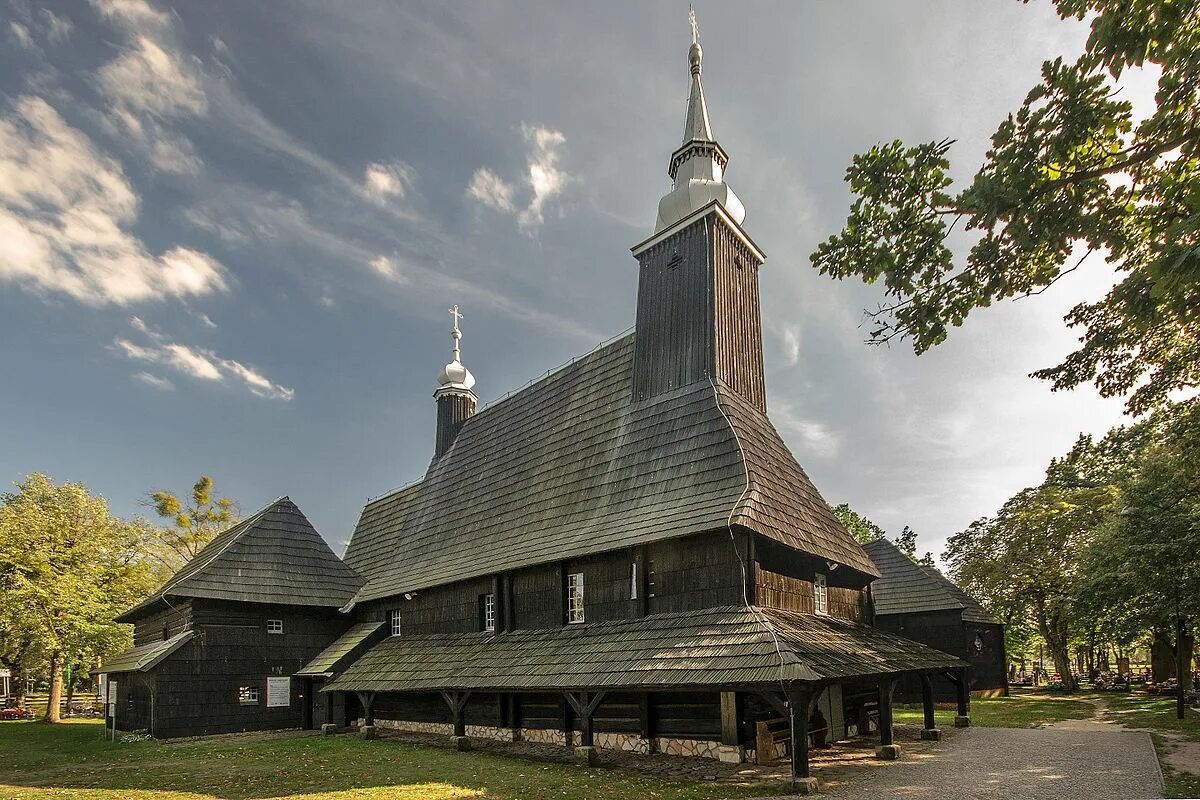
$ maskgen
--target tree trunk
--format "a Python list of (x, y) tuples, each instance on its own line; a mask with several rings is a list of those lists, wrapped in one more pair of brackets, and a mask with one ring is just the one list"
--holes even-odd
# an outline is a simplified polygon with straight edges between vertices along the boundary
[(1077, 689), (1077, 684), (1071, 669), (1071, 663), (1067, 633), (1061, 619), (1060, 615), (1054, 614), (1053, 623), (1043, 603), (1038, 601), (1035, 605), (1039, 630), (1051, 653), (1052, 660), (1060, 676), (1065, 691), (1072, 692)]
[(60, 710), (60, 705), (62, 697), (63, 681), (63, 666), (64, 658), (61, 652), (51, 653), (50, 664), (50, 688), (45, 721), (51, 723), (57, 723), (61, 721)]
[(1172, 644), (1171, 637), (1168, 632), (1160, 628), (1154, 630), (1151, 645), (1151, 668), (1153, 680), (1157, 683), (1164, 681), (1174, 675), (1175, 654)]
[(1192, 675), (1186, 665), (1192, 664), (1195, 647), (1195, 637), (1193, 633), (1185, 627), (1181, 643), (1180, 644), (1183, 652), (1181, 662), (1185, 666), (1183, 674), (1179, 676), (1180, 683), (1184, 691), (1191, 691), (1193, 682)]

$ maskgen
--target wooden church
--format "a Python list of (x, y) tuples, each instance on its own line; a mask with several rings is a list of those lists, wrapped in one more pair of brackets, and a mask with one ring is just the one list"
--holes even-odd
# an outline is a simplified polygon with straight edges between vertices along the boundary
[[(299, 723), (446, 733), (464, 748), (474, 736), (572, 745), (589, 762), (603, 748), (721, 758), (769, 760), (790, 753), (800, 790), (808, 788), (809, 743), (878, 730), (881, 758), (896, 757), (891, 711), (896, 681), (910, 676), (924, 688), (927, 736), (935, 737), (931, 678), (943, 675), (958, 687), (960, 725), (967, 722), (966, 661), (875, 627), (871, 583), (880, 576), (876, 566), (834, 516), (767, 417), (758, 277), (766, 257), (743, 228), (745, 208), (723, 178), (729, 157), (713, 135), (701, 80), (702, 50), (694, 38), (688, 56), (691, 86), (683, 139), (668, 161), (674, 189), (661, 199), (653, 235), (631, 248), (639, 275), (635, 331), (477, 413), (473, 377), (460, 360), (458, 315), (454, 315), (454, 357), (437, 378), (435, 455), (423, 480), (365, 505), (335, 581), (313, 590), (302, 612), (322, 645), (305, 658), (255, 657), (256, 668), (292, 678), (292, 692), (304, 694)], [(265, 575), (248, 594), (193, 601), (193, 629), (200, 630), (207, 605), (284, 608), (292, 590), (277, 598)], [(170, 614), (160, 600), (177, 595), (185, 579), (137, 615)], [(158, 731), (185, 728), (160, 706)], [(171, 654), (141, 674), (161, 673)]]
[[(713, 135), (701, 80), (702, 48), (693, 40), (688, 56), (691, 89), (682, 144), (669, 158), (673, 190), (661, 199), (653, 235), (631, 248), (639, 274), (635, 332), (586, 355), (527, 388), (476, 413), (474, 378), (461, 362), (456, 315), (453, 360), (438, 377), (435, 457), (422, 481), (367, 503), (349, 544), (344, 560), (365, 582), (348, 608), (359, 627), (321, 663), (322, 693), (344, 696), (344, 706), (366, 726), (441, 732), (457, 737), (496, 737), (576, 746), (589, 758), (596, 747), (707, 756), (736, 761), (793, 752), (797, 774), (806, 778), (810, 720), (829, 740), (877, 726), (884, 756), (896, 755), (891, 722), (892, 691), (898, 679), (910, 675), (927, 688), (936, 674), (965, 687), (965, 661), (874, 627), (870, 583), (880, 575), (870, 559), (839, 523), (767, 417), (758, 277), (766, 257), (743, 228), (745, 208), (723, 178), (729, 157)], [(384, 638), (333, 670), (323, 668), (375, 624)], [(966, 692), (960, 694), (960, 718), (966, 723)], [(926, 725), (934, 736), (931, 697)]]

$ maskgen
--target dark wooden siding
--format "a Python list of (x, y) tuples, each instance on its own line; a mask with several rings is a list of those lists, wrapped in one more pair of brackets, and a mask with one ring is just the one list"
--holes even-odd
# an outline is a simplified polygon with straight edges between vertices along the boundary
[[(290, 680), (290, 701), (288, 707), (266, 708), (266, 678), (291, 676), (346, 629), (350, 621), (335, 610), (198, 600), (193, 603), (195, 637), (155, 668), (154, 732), (159, 738), (300, 727), (303, 720), (304, 682), (299, 679)], [(241, 686), (256, 686), (260, 692), (257, 705), (241, 705), (237, 692)], [(266, 634), (267, 619), (283, 619), (284, 634)]]
[(164, 640), (189, 628), (192, 622), (191, 601), (176, 600), (173, 607), (169, 606), (134, 623), (134, 646), (138, 646), (152, 642)]
[(444, 393), (437, 397), (437, 417), (435, 441), (435, 458), (439, 457), (450, 447), (466, 419), (474, 413), (476, 405), (475, 399), (468, 395), (456, 393)]
[[(586, 623), (637, 618), (646, 606), (649, 613), (663, 613), (742, 604), (744, 595), (742, 566), (734, 542), (727, 529), (685, 538), (514, 571), (507, 574), (512, 590), (512, 620), (514, 629), (549, 628), (565, 625), (565, 574), (584, 573)], [(503, 618), (503, 577), (484, 576), (420, 591), (408, 601), (399, 596), (364, 604), (357, 609), (358, 620), (387, 620), (391, 608), (401, 609), (403, 632), (413, 635), (477, 631), (482, 629), (480, 598), (485, 593), (498, 592), (498, 626)], [(631, 598), (631, 564), (645, 553), (638, 599)], [(736, 540), (745, 560), (745, 533), (737, 532)]]
[(633, 384), (633, 399), (640, 400), (712, 377), (722, 381), (762, 411), (766, 410), (758, 277), (760, 262), (719, 217), (709, 215), (639, 254), (639, 280)]
[(708, 218), (713, 240), (713, 305), (714, 327), (713, 374), (760, 410), (766, 412), (766, 400), (759, 298), (759, 260), (722, 220), (713, 216)]
[(711, 303), (711, 250), (707, 221), (701, 220), (639, 254), (639, 278), (636, 317), (637, 335), (635, 346), (633, 381), (633, 398), (638, 401), (708, 378), (710, 373), (712, 328)]
[(124, 673), (108, 676), (109, 681), (116, 683), (115, 724), (118, 730), (127, 732), (150, 730), (154, 711), (155, 677), (153, 673)]
[[(1003, 689), (1008, 684), (1003, 643), (1003, 629), (1001, 625), (963, 622), (960, 610), (946, 610), (907, 614), (883, 615), (877, 616), (875, 623), (877, 627), (922, 643), (964, 659), (971, 665), (968, 674), (972, 691)], [(916, 679), (905, 679), (897, 686), (897, 697), (903, 702), (916, 703), (921, 701), (920, 684)], [(940, 702), (950, 702), (956, 698), (954, 686), (946, 679), (937, 676), (934, 680), (935, 697)], [(974, 639), (978, 633), (985, 647), (979, 652), (974, 646)]]

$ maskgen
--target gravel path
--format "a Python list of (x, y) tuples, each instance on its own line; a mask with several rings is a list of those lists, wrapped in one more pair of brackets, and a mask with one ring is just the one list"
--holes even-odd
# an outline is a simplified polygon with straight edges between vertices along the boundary
[(906, 754), (903, 760), (859, 774), (845, 784), (824, 788), (822, 797), (873, 800), (883, 797), (937, 798), (944, 800), (975, 798), (1084, 798), (1091, 800), (1154, 798), (1162, 797), (1162, 780), (1150, 735), (1143, 732), (1129, 732), (1097, 725), (1091, 730), (974, 728), (955, 732), (947, 740), (918, 753)]

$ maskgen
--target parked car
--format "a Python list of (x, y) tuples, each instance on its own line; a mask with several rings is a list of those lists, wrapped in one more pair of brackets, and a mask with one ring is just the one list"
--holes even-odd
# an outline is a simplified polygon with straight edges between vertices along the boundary
[(33, 719), (37, 716), (33, 712), (25, 708), (6, 708), (0, 710), (0, 720), (26, 720)]

